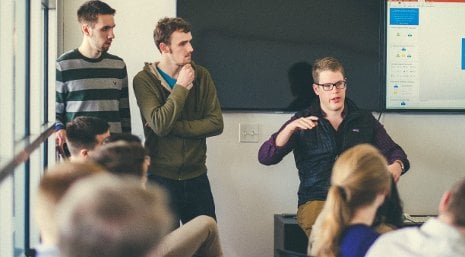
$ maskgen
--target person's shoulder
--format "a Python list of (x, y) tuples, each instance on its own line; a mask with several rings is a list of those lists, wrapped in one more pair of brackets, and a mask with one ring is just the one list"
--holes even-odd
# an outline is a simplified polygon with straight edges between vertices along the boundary
[(367, 251), (373, 243), (380, 236), (377, 232), (369, 226), (364, 224), (354, 224), (348, 226), (343, 232), (340, 245), (340, 249), (343, 256), (364, 256)]
[(299, 111), (297, 111), (293, 117), (296, 118), (312, 116), (321, 116), (321, 111), (319, 98), (317, 97), (314, 99), (313, 99), (309, 107), (306, 108)]
[(294, 118), (298, 118), (311, 116), (315, 114), (313, 113), (312, 113), (311, 109), (307, 108), (296, 112), (295, 113), (292, 117)]
[[(409, 237), (413, 233), (417, 233), (418, 228), (413, 227), (411, 228), (404, 228), (385, 233), (380, 235), (367, 252), (366, 256), (370, 257), (391, 256), (396, 256), (395, 253), (397, 253), (400, 248), (406, 248), (403, 246), (408, 246), (412, 243)], [(386, 251), (389, 250), (389, 252)]]
[(107, 59), (111, 59), (118, 60), (124, 62), (123, 58), (120, 57), (116, 55), (108, 53), (109, 52), (105, 52), (103, 55), (103, 57)]
[(139, 84), (138, 82), (150, 79), (151, 78), (155, 78), (158, 80), (159, 80), (158, 76), (151, 71), (149, 62), (145, 62), (141, 70), (137, 72), (133, 79), (133, 86), (138, 86)]
[(362, 224), (356, 224), (348, 227), (344, 233), (345, 234), (351, 236), (355, 236), (356, 238), (365, 237), (369, 238), (372, 237), (378, 237), (379, 235), (374, 229), (366, 225)]
[(357, 104), (353, 101), (350, 99), (346, 97), (345, 101), (345, 105), (348, 109), (350, 114), (351, 113), (362, 113), (366, 112), (366, 110), (359, 108)]
[(147, 74), (151, 73), (150, 68), (150, 64), (149, 62), (145, 62), (141, 70), (140, 70), (136, 73), (135, 77), (146, 76), (147, 76)]
[(419, 232), (419, 227), (404, 227), (406, 228), (402, 228), (394, 230), (393, 231), (381, 234), (377, 241), (384, 242), (391, 242), (395, 241), (396, 242), (400, 240), (406, 240), (410, 237), (408, 236), (411, 235), (415, 234)]
[(352, 116), (353, 117), (359, 117), (372, 118), (374, 119), (372, 112), (369, 111), (365, 109), (359, 108), (356, 103), (351, 100), (347, 98), (346, 97), (345, 103), (347, 107), (348, 111), (348, 115)]
[(59, 62), (72, 59), (76, 59), (81, 58), (81, 56), (77, 50), (78, 49), (71, 49), (73, 50), (69, 50), (64, 53), (57, 58), (57, 62)]

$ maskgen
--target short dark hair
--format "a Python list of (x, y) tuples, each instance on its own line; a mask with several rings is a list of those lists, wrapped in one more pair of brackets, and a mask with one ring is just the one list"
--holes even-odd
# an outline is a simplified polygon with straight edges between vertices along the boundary
[(81, 5), (77, 12), (78, 21), (81, 23), (85, 22), (90, 24), (92, 25), (97, 22), (98, 16), (99, 15), (114, 15), (116, 11), (116, 10), (110, 7), (109, 5), (102, 1), (94, 0), (90, 0), (92, 1), (88, 1)]
[(173, 32), (177, 31), (181, 31), (187, 33), (191, 31), (191, 24), (185, 20), (178, 17), (174, 18), (170, 18), (166, 17), (159, 20), (154, 30), (153, 35), (154, 41), (157, 47), (160, 51), (160, 43), (170, 44), (171, 36)]
[(105, 121), (99, 118), (90, 116), (80, 116), (77, 117), (66, 125), (67, 141), (69, 144), (70, 150), (73, 155), (76, 155), (79, 150), (85, 148), (90, 150), (95, 148), (97, 141), (96, 136), (106, 133), (109, 129), (109, 124)]
[(140, 178), (144, 175), (144, 165), (146, 154), (144, 147), (139, 143), (130, 143), (122, 141), (113, 142), (105, 144), (97, 149), (89, 155), (89, 159), (103, 166), (109, 171), (114, 174), (119, 175), (135, 175)]

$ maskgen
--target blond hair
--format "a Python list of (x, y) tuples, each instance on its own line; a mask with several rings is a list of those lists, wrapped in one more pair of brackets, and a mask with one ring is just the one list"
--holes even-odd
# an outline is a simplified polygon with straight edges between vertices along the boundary
[(313, 64), (312, 72), (312, 76), (315, 83), (320, 83), (319, 78), (321, 72), (326, 71), (332, 71), (334, 72), (339, 71), (345, 78), (345, 71), (343, 66), (341, 62), (337, 59), (333, 57), (325, 57), (320, 59), (316, 59)]
[(336, 161), (332, 171), (331, 184), (322, 214), (322, 226), (318, 231), (316, 237), (314, 253), (319, 257), (334, 257), (339, 255), (339, 243), (343, 232), (351, 220), (356, 209), (369, 205), (374, 202), (379, 193), (389, 192), (390, 184), (391, 183), (386, 160), (376, 148), (367, 144), (362, 144), (351, 148), (344, 152)]

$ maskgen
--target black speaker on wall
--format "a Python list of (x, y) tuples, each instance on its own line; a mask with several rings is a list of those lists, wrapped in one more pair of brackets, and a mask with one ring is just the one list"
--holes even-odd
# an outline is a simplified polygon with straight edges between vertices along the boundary
[(284, 252), (292, 252), (304, 254), (307, 252), (308, 239), (306, 235), (297, 223), (295, 214), (274, 214), (274, 247), (275, 257), (281, 257)]

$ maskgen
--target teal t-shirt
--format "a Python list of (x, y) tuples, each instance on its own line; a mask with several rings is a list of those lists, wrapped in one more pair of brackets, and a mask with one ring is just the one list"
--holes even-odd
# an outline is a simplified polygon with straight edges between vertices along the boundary
[(171, 77), (160, 69), (159, 67), (156, 67), (158, 71), (164, 79), (167, 82), (171, 89), (173, 89), (174, 85), (175, 85), (177, 80)]

